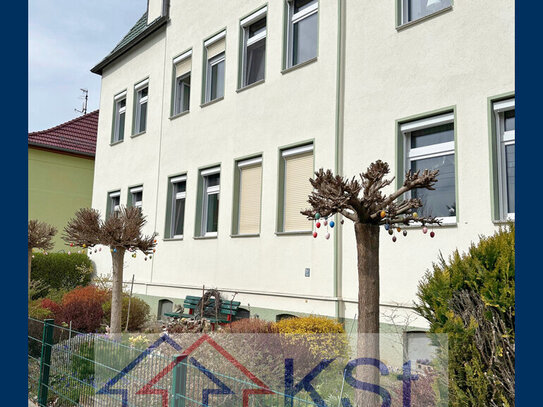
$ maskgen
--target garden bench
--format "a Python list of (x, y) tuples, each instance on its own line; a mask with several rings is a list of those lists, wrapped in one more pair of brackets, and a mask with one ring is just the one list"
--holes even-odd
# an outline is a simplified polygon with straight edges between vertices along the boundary
[[(212, 323), (216, 323), (223, 324), (232, 322), (233, 317), (237, 314), (238, 309), (241, 303), (237, 301), (222, 300), (220, 310), (217, 317), (206, 318)], [(176, 318), (193, 318), (199, 302), (202, 297), (200, 296), (186, 296), (183, 306), (186, 311), (188, 308), (188, 313), (164, 313), (165, 316)], [(205, 312), (209, 314), (214, 313), (215, 309), (214, 306), (215, 302), (215, 298), (212, 297), (206, 307)]]

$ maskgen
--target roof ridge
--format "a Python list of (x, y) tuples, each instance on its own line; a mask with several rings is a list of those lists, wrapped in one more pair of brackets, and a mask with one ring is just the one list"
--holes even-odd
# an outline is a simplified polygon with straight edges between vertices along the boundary
[(75, 118), (50, 128), (33, 132), (29, 133), (28, 132), (28, 136), (41, 134), (49, 132), (55, 130), (83, 119), (91, 115), (99, 113), (99, 109), (96, 109), (96, 110), (81, 116)]

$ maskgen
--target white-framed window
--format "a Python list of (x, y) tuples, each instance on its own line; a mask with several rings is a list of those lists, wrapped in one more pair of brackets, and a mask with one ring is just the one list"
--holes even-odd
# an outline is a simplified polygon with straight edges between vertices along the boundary
[(299, 212), (309, 207), (307, 201), (312, 189), (309, 179), (314, 176), (313, 144), (309, 144), (298, 147), (287, 149), (281, 151), (281, 163), (283, 175), (281, 180), (282, 198), (280, 203), (282, 211), (281, 216), (282, 216), (279, 232), (306, 232), (312, 230), (312, 222)]
[(138, 134), (142, 133), (146, 131), (147, 115), (148, 94), (149, 88), (149, 80), (147, 79), (135, 85), (135, 105), (134, 128), (134, 134)]
[(503, 220), (508, 219), (515, 220), (515, 98), (492, 103), (496, 122), (496, 135), (497, 139), (496, 144), (497, 148), (498, 178), (498, 191), (500, 218)]
[(107, 215), (108, 217), (113, 215), (119, 213), (120, 209), (120, 198), (121, 192), (119, 191), (113, 191), (108, 194), (108, 211)]
[(237, 174), (239, 186), (237, 193), (238, 198), (237, 217), (237, 224), (234, 233), (241, 235), (256, 234), (260, 233), (261, 207), (262, 179), (262, 156), (236, 162), (237, 164)]
[(187, 177), (185, 175), (176, 177), (170, 179), (172, 191), (171, 200), (172, 198), (171, 209), (170, 237), (175, 238), (183, 238), (184, 234), (184, 220), (185, 214), (186, 192), (186, 181)]
[(130, 197), (131, 205), (137, 207), (141, 209), (142, 208), (143, 196), (143, 187), (141, 186), (137, 186), (139, 187), (134, 187), (130, 188)]
[(452, 112), (401, 124), (400, 128), (404, 138), (405, 154), (405, 169), (415, 171), (427, 169), (432, 170), (439, 169), (438, 180), (435, 186), (435, 190), (418, 189), (412, 190), (409, 197), (420, 198), (423, 203), (423, 207), (416, 211), (423, 216), (434, 216), (440, 218), (445, 223), (456, 223), (456, 188), (455, 165), (454, 112)]
[(190, 110), (190, 98), (191, 76), (192, 54), (192, 50), (190, 50), (174, 59), (175, 82), (174, 87), (174, 99), (173, 116)]
[(220, 167), (215, 167), (200, 171), (201, 180), (203, 188), (201, 224), (201, 231), (200, 236), (209, 237), (217, 236), (218, 226), (219, 203), (220, 187)]
[(242, 49), (241, 86), (244, 87), (256, 82), (264, 79), (265, 75), (265, 62), (266, 46), (267, 24), (267, 7), (265, 7), (245, 18), (240, 22), (242, 33)]
[(287, 33), (287, 64), (286, 68), (292, 67), (316, 57), (318, 46), (318, 0), (287, 0), (287, 7), (288, 24)]
[(205, 91), (205, 96), (204, 103), (210, 102), (216, 99), (222, 98), (224, 95), (225, 77), (225, 61), (226, 31), (225, 30), (204, 42), (206, 53), (206, 57), (207, 61), (206, 66)]
[(401, 24), (405, 24), (427, 16), (452, 6), (452, 0), (396, 0), (400, 2), (401, 12)]
[(112, 141), (113, 143), (118, 142), (124, 140), (125, 119), (126, 115), (126, 91), (114, 97), (114, 120)]

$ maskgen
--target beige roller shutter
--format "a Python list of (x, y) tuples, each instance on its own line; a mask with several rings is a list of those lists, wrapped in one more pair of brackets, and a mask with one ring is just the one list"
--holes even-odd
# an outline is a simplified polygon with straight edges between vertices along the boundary
[(226, 43), (224, 38), (211, 44), (207, 47), (207, 58), (208, 60), (225, 51), (225, 45)]
[(259, 164), (257, 165), (240, 168), (240, 178), (239, 229), (238, 234), (258, 234), (260, 231), (261, 193), (262, 166)]
[(309, 180), (313, 175), (313, 152), (285, 157), (284, 206), (284, 231), (308, 231), (312, 230), (312, 224), (300, 211), (309, 207), (307, 200), (312, 188)]
[(178, 78), (190, 72), (191, 70), (191, 57), (188, 57), (176, 64), (176, 78)]

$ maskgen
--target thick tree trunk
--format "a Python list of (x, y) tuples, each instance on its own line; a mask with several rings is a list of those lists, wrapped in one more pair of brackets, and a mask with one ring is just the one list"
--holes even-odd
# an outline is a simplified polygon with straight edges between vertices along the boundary
[(28, 286), (30, 289), (31, 277), (31, 272), (32, 254), (32, 248), (29, 248), (28, 251)]
[(110, 332), (113, 334), (121, 334), (122, 302), (123, 269), (125, 249), (117, 247), (116, 252), (112, 252), (112, 285), (111, 320)]
[[(380, 292), (379, 281), (379, 225), (355, 223), (355, 231), (357, 247), (358, 263), (358, 323), (357, 358), (370, 358), (379, 361), (380, 356), (379, 345), (379, 296)], [(366, 365), (358, 367), (357, 379), (363, 382), (378, 386), (380, 373), (376, 367)], [(368, 391), (357, 391), (356, 398), (358, 406), (381, 406), (381, 400), (376, 394)]]

